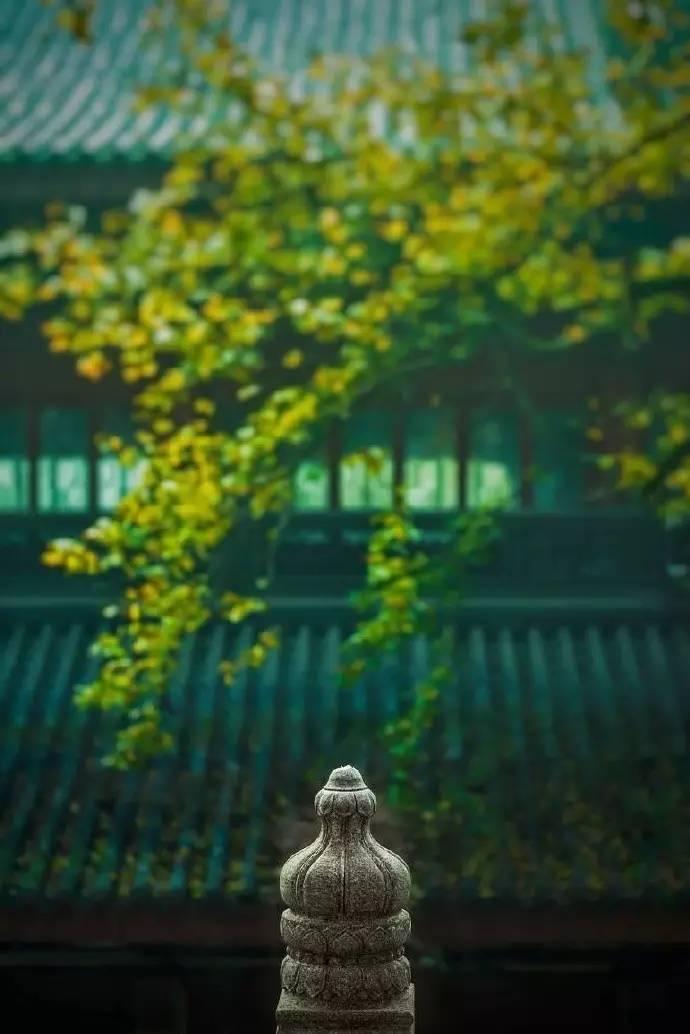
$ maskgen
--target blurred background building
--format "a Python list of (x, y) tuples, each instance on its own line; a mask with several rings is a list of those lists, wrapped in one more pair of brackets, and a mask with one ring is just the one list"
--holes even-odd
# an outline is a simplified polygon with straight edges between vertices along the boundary
[[(407, 688), (428, 661), (425, 640), (341, 697), (336, 691), (338, 649), (353, 621), (348, 596), (361, 575), (370, 509), (390, 503), (393, 484), (401, 479), (429, 544), (440, 536), (448, 514), (502, 497), (509, 501), (500, 545), (452, 619), (458, 666), (467, 688), (446, 690), (436, 752), (463, 771), (476, 730), (492, 724), (518, 759), (515, 782), (490, 768), (475, 779), (505, 823), (521, 808), (532, 831), (537, 891), (526, 902), (498, 823), (494, 880), (467, 875), (457, 896), (419, 904), (410, 952), (416, 971), (419, 1031), (472, 1030), (580, 1030), (588, 1023), (619, 1034), (643, 1030), (679, 1003), (687, 1012), (690, 867), (689, 815), (672, 813), (667, 841), (650, 838), (633, 876), (618, 871), (614, 854), (603, 849), (594, 877), (576, 868), (564, 877), (538, 862), (548, 845), (570, 838), (567, 822), (544, 829), (538, 801), (550, 772), (571, 763), (589, 784), (687, 785), (689, 768), (690, 642), (687, 600), (676, 584), (672, 543), (653, 516), (607, 492), (586, 433), (586, 400), (594, 394), (613, 402), (634, 384), (690, 384), (682, 332), (672, 332), (624, 370), (612, 370), (593, 347), (552, 359), (525, 373), (536, 411), (524, 413), (481, 361), (464, 370), (449, 404), (447, 370), (434, 371), (403, 400), (385, 400), (333, 427), (323, 449), (297, 472), (298, 509), (278, 551), (272, 601), (284, 642), (268, 664), (226, 690), (215, 670), (237, 633), (228, 626), (208, 627), (188, 640), (168, 705), (180, 740), (175, 753), (145, 771), (119, 775), (98, 765), (113, 722), (72, 707), (72, 693), (97, 663), (87, 652), (113, 588), (101, 579), (68, 578), (40, 566), (40, 550), (48, 539), (73, 534), (113, 507), (137, 475), (95, 449), (95, 432), (131, 433), (125, 389), (108, 378), (85, 389), (69, 358), (48, 354), (36, 318), (1, 328), (0, 413), (0, 979), (6, 1011), (40, 1024), (66, 1017), (72, 1029), (224, 1032), (231, 1010), (246, 1012), (248, 1030), (271, 1029), (280, 954), (275, 858), (267, 842), (279, 790), (296, 814), (333, 765), (352, 761), (367, 775), (379, 765), (357, 731), (396, 713)], [(91, 44), (83, 45), (54, 27), (54, 11), (35, 0), (5, 0), (1, 5), (0, 205), (3, 226), (37, 222), (46, 204), (56, 200), (87, 206), (90, 219), (158, 181), (183, 129), (203, 134), (210, 125), (183, 126), (179, 115), (134, 114), (129, 103), (140, 72), (140, 0), (100, 0)], [(466, 0), (235, 0), (230, 31), (266, 67), (292, 72), (296, 89), (313, 50), (366, 53), (388, 42), (409, 44), (446, 67), (463, 67), (459, 29), (481, 6)], [(569, 40), (591, 48), (594, 66), (608, 54), (601, 2), (542, 2)], [(687, 200), (680, 198), (633, 232), (670, 235)], [(341, 461), (356, 446), (379, 446), (385, 459), (378, 474)], [(297, 841), (311, 838), (307, 806)], [(279, 845), (286, 856), (295, 844), (294, 831)], [(447, 401), (433, 403), (442, 382)]]

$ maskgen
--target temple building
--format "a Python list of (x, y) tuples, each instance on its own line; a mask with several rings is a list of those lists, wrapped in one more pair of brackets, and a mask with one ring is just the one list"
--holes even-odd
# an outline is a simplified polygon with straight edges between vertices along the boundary
[[(339, 650), (355, 621), (350, 595), (360, 585), (372, 511), (388, 505), (399, 483), (430, 549), (442, 547), (449, 516), (502, 500), (501, 539), (447, 617), (458, 674), (443, 692), (429, 762), (442, 758), (475, 803), (460, 856), (442, 860), (438, 885), (414, 907), (409, 953), (416, 979), (418, 1030), (579, 1031), (587, 1024), (621, 1034), (642, 1031), (687, 999), (690, 962), (690, 605), (679, 544), (649, 511), (613, 491), (595, 462), (602, 445), (586, 435), (589, 398), (612, 405), (629, 390), (659, 384), (690, 389), (685, 326), (674, 324), (625, 368), (613, 370), (595, 344), (524, 363), (530, 405), (521, 405), (485, 361), (431, 371), (393, 396), (382, 395), (331, 428), (321, 448), (296, 471), (294, 514), (280, 542), (270, 594), (270, 621), (281, 626), (282, 642), (265, 666), (224, 686), (217, 663), (250, 640), (252, 627), (211, 624), (188, 638), (166, 702), (176, 749), (146, 768), (120, 773), (100, 765), (118, 716), (74, 707), (74, 690), (97, 670), (88, 649), (117, 590), (108, 578), (65, 576), (40, 564), (41, 549), (49, 539), (72, 536), (112, 508), (138, 477), (94, 445), (97, 432), (132, 434), (127, 391), (114, 377), (86, 385), (67, 356), (50, 354), (35, 316), (0, 328), (0, 980), (6, 1012), (13, 1004), (29, 1024), (65, 1017), (73, 1033), (96, 1024), (105, 1032), (270, 1030), (279, 987), (278, 868), (298, 843), (313, 839), (312, 795), (336, 765), (354, 764), (364, 775), (384, 771), (369, 731), (398, 714), (431, 658), (423, 635), (344, 692), (338, 688)], [(0, 224), (36, 224), (50, 201), (83, 205), (92, 219), (159, 181), (182, 129), (180, 115), (154, 117), (130, 107), (139, 67), (142, 0), (99, 0), (88, 46), (55, 28), (55, 10), (37, 0), (5, 0), (1, 7)], [(286, 69), (297, 83), (314, 49), (363, 54), (388, 42), (409, 43), (445, 67), (462, 66), (461, 26), (483, 6), (467, 0), (233, 0), (230, 30), (262, 66)], [(565, 36), (603, 61), (608, 43), (600, 2), (538, 2), (560, 20)], [(662, 241), (687, 224), (687, 199), (660, 204), (644, 231)], [(346, 454), (363, 446), (381, 449), (381, 469), (344, 462)], [(250, 543), (243, 552), (247, 578), (256, 575), (261, 552)], [(582, 820), (572, 785), (600, 810)], [(219, 555), (215, 577), (237, 566), (237, 556)], [(302, 825), (298, 836), (280, 818), (293, 813)], [(247, 1027), (228, 1020), (246, 1011)]]

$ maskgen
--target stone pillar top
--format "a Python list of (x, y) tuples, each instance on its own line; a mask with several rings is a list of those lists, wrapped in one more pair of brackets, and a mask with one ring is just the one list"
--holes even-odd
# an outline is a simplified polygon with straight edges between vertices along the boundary
[(328, 790), (345, 790), (368, 789), (358, 769), (350, 765), (346, 765), (334, 769), (331, 773), (328, 780), (323, 789)]
[(409, 901), (410, 873), (404, 860), (375, 841), (369, 826), (376, 809), (376, 798), (357, 769), (347, 765), (335, 768), (315, 798), (315, 809), (322, 828), (313, 843), (292, 855), (281, 869), (280, 890), (287, 908), (281, 917), (281, 933), (288, 950), (281, 969), (282, 994), (277, 1012), (278, 1033), (327, 1030), (414, 1031), (413, 989), (404, 944), (410, 932), (410, 916), (404, 907)]
[(315, 810), (322, 823), (321, 831), (315, 842), (290, 857), (282, 868), (280, 879), (281, 894), (285, 904), (295, 911), (316, 917), (326, 918), (339, 915), (354, 918), (392, 915), (405, 906), (409, 900), (410, 876), (406, 863), (395, 853), (381, 846), (370, 833), (369, 823), (376, 809), (376, 796), (367, 786), (358, 770), (350, 765), (334, 769), (325, 785), (315, 796)]

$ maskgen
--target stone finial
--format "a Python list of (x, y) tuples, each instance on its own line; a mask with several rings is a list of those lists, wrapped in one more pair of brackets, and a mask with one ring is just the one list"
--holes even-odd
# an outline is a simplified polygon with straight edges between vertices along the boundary
[(413, 987), (404, 945), (410, 931), (410, 915), (404, 907), (409, 901), (410, 873), (404, 860), (375, 841), (369, 827), (377, 800), (355, 767), (346, 766), (334, 769), (324, 787), (316, 795), (315, 808), (323, 826), (315, 842), (290, 857), (282, 868), (280, 879), (281, 896), (288, 907), (281, 916), (281, 933), (288, 949), (281, 968), (282, 991), (277, 1011), (278, 1034), (292, 1034), (366, 1030), (383, 1034), (414, 1030)]

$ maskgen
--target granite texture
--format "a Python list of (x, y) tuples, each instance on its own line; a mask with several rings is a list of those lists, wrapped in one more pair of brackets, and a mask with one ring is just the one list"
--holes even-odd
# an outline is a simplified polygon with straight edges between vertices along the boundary
[(376, 809), (376, 799), (356, 768), (345, 766), (334, 770), (314, 801), (322, 829), (314, 842), (291, 856), (282, 868), (280, 879), (281, 896), (288, 907), (281, 916), (281, 934), (288, 949), (281, 968), (282, 991), (276, 1015), (279, 1034), (341, 1030), (379, 1032), (414, 1031), (414, 995), (404, 945), (410, 931), (410, 916), (405, 907), (409, 900), (410, 874), (407, 865), (397, 854), (381, 846), (370, 832), (370, 821)]

